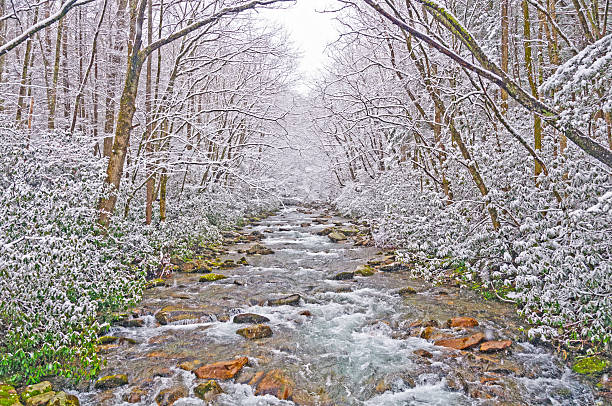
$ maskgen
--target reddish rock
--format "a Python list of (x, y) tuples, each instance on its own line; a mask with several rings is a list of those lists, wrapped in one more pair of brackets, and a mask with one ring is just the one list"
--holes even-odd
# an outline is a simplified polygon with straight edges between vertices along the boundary
[(251, 380), (248, 385), (255, 387), (255, 395), (272, 395), (282, 400), (291, 400), (293, 392), (293, 383), (289, 378), (285, 376), (283, 372), (279, 370), (272, 370), (266, 373), (262, 371), (258, 372)]
[(195, 370), (194, 372), (199, 379), (214, 379), (225, 380), (233, 378), (248, 362), (248, 357), (242, 357), (229, 361), (223, 361), (205, 365)]
[(469, 348), (478, 344), (483, 341), (485, 337), (483, 333), (478, 333), (465, 337), (457, 338), (443, 339), (435, 341), (435, 345), (461, 350)]
[(157, 405), (162, 406), (170, 406), (174, 404), (178, 399), (189, 396), (189, 392), (187, 388), (183, 386), (176, 386), (171, 388), (162, 390), (159, 393), (155, 398)]
[(478, 321), (473, 318), (469, 317), (457, 317), (451, 319), (447, 321), (447, 326), (450, 328), (458, 327), (465, 328), (470, 327), (474, 327), (479, 325)]
[(491, 352), (503, 350), (510, 347), (512, 345), (512, 341), (508, 340), (504, 340), (500, 341), (489, 341), (482, 343), (480, 347), (480, 351), (485, 352)]
[(310, 311), (306, 310), (302, 311), (299, 314), (303, 316), (310, 317), (312, 316), (312, 313)]
[(415, 354), (425, 358), (432, 358), (433, 356), (431, 353), (423, 349), (418, 349), (412, 352)]

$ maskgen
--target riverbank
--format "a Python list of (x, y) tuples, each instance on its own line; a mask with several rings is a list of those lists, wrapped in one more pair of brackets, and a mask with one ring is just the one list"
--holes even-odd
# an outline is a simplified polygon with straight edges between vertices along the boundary
[[(291, 398), (296, 404), (401, 404), (411, 400), (432, 404), (479, 404), (490, 402), (513, 404), (594, 404), (596, 388), (571, 371), (551, 349), (528, 341), (521, 321), (511, 306), (495, 301), (485, 301), (475, 292), (456, 286), (434, 286), (422, 280), (413, 279), (391, 255), (369, 245), (361, 224), (320, 211), (289, 209), (224, 236), (227, 244), (211, 258), (174, 258), (174, 273), (161, 284), (145, 291), (143, 300), (110, 330), (97, 348), (107, 361), (99, 376), (109, 378), (82, 384), (71, 390), (84, 405), (144, 404), (186, 405), (201, 404), (200, 396), (214, 398), (217, 404), (290, 404), (278, 398)], [(338, 240), (328, 229), (333, 226), (336, 230), (345, 229), (346, 240)], [(206, 269), (200, 261), (212, 261), (215, 269)], [(215, 375), (220, 371), (235, 371), (230, 375)]]

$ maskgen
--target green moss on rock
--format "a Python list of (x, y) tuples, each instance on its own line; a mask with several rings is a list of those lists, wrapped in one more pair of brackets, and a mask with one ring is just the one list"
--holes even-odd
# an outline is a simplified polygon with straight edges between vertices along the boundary
[(596, 356), (591, 357), (583, 358), (574, 363), (572, 367), (573, 371), (580, 374), (587, 375), (601, 374), (610, 366), (610, 362), (604, 358)]
[(16, 391), (14, 387), (9, 385), (4, 384), (0, 384), (0, 406), (17, 406), (21, 405), (19, 398)]
[(128, 384), (128, 379), (127, 375), (123, 374), (117, 374), (113, 375), (105, 376), (97, 380), (94, 385), (96, 389), (109, 389), (114, 388)]
[(52, 385), (49, 381), (44, 381), (39, 383), (27, 386), (21, 390), (21, 402), (27, 402), (27, 400), (33, 397), (52, 391)]
[(207, 274), (200, 277), (200, 282), (211, 282), (220, 280), (228, 278), (224, 275), (212, 273), (211, 273), (209, 274)]

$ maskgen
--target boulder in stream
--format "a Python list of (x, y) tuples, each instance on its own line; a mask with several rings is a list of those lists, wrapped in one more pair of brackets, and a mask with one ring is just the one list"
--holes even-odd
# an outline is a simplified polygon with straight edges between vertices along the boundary
[(459, 338), (455, 338), (443, 339), (435, 341), (435, 345), (459, 350), (463, 350), (469, 348), (478, 344), (485, 339), (485, 335), (479, 332), (469, 336)]
[(52, 397), (47, 406), (79, 406), (80, 402), (76, 396), (69, 394), (65, 392), (58, 392)]
[(128, 379), (127, 375), (123, 374), (117, 374), (113, 375), (108, 375), (100, 378), (95, 382), (94, 387), (97, 389), (110, 389), (129, 384), (128, 383)]
[(267, 303), (270, 306), (280, 306), (285, 305), (298, 306), (301, 298), (301, 296), (297, 294), (292, 295), (277, 299), (269, 299)]
[(328, 234), (328, 238), (333, 242), (337, 243), (338, 242), (347, 240), (347, 236), (340, 232), (336, 231), (335, 231)]
[(235, 316), (234, 315), (233, 322), (236, 323), (261, 324), (262, 323), (268, 322), (271, 320), (270, 319), (264, 316), (252, 313), (243, 313)]
[(213, 319), (212, 316), (202, 309), (196, 308), (190, 308), (179, 306), (166, 306), (159, 311), (155, 315), (156, 320), (162, 325), (172, 324), (178, 322), (184, 322), (188, 320), (200, 321), (204, 320), (209, 321)]
[(346, 271), (345, 272), (341, 272), (335, 275), (332, 279), (335, 280), (349, 280), (354, 278), (354, 272), (350, 272)]
[(512, 341), (510, 340), (502, 340), (500, 341), (488, 341), (481, 344), (480, 349), (481, 352), (491, 352), (500, 351), (510, 347), (512, 345)]
[(52, 398), (56, 395), (56, 392), (52, 391), (44, 393), (29, 398), (25, 403), (25, 406), (43, 406), (48, 405), (48, 404)]
[(260, 244), (255, 244), (250, 248), (246, 250), (247, 255), (267, 255), (274, 254), (273, 250)]
[(276, 369), (268, 372), (259, 371), (248, 384), (255, 388), (255, 394), (259, 396), (268, 395), (272, 395), (281, 400), (291, 400), (293, 392), (293, 382), (280, 370)]
[(271, 328), (269, 326), (262, 324), (257, 324), (243, 328), (236, 331), (237, 334), (242, 336), (247, 339), (258, 339), (270, 337), (273, 335)]
[(170, 388), (165, 389), (161, 390), (155, 398), (157, 405), (162, 406), (170, 406), (174, 404), (178, 399), (189, 396), (189, 392), (186, 387), (181, 385), (177, 385)]
[(469, 317), (454, 317), (456, 318), (449, 319), (447, 322), (447, 327), (452, 328), (458, 327), (463, 328), (474, 327), (479, 325), (478, 321), (473, 318)]
[(242, 357), (229, 361), (222, 361), (205, 365), (196, 369), (194, 372), (199, 379), (214, 379), (225, 380), (234, 378), (239, 371), (248, 363), (248, 357)]
[(194, 388), (194, 394), (199, 398), (206, 402), (210, 402), (219, 395), (223, 393), (223, 391), (219, 384), (214, 380), (209, 380), (208, 382), (201, 383)]
[(200, 277), (199, 281), (202, 282), (212, 282), (221, 280), (227, 278), (227, 276), (220, 274), (213, 273), (209, 273)]

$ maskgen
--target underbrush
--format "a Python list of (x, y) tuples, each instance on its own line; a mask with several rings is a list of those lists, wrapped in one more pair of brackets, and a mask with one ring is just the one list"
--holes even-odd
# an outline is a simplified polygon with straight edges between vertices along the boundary
[[(459, 176), (450, 183), (456, 185), (454, 202), (447, 206), (445, 194), (419, 183), (420, 175), (405, 166), (384, 174), (374, 182), (346, 187), (336, 201), (337, 208), (345, 214), (366, 219), (374, 225), (373, 234), (377, 245), (396, 248), (400, 257), (414, 265), (413, 275), (435, 281), (453, 279), (482, 292), (485, 296), (515, 302), (520, 313), (531, 325), (529, 336), (561, 343), (574, 350), (609, 348), (612, 335), (612, 194), (610, 174), (600, 167), (582, 160), (565, 160), (563, 156), (554, 157), (552, 151), (543, 151), (549, 158), (549, 175), (538, 177), (536, 188), (530, 168), (517, 159), (503, 159), (504, 168), (491, 165), (483, 174), (492, 186), (486, 200), (476, 196), (465, 171), (458, 171)], [(501, 227), (497, 232), (492, 229), (485, 204), (494, 206), (500, 217)], [(513, 167), (508, 167), (508, 162), (517, 162)]]
[(48, 375), (57, 375), (76, 380), (92, 378), (99, 371), (101, 361), (96, 352), (97, 333), (104, 328), (111, 312), (135, 304), (142, 295), (146, 273), (163, 268), (171, 250), (186, 251), (199, 244), (215, 242), (220, 238), (220, 230), (234, 224), (242, 217), (258, 211), (271, 202), (226, 193), (200, 193), (196, 190), (187, 190), (180, 201), (169, 206), (167, 221), (145, 226), (138, 206), (125, 218), (115, 217), (107, 234), (101, 233), (95, 224), (97, 199), (102, 189), (106, 161), (93, 156), (92, 140), (69, 134), (42, 134), (30, 139), (25, 133), (8, 128), (1, 128), (0, 190), (0, 377), (12, 383), (33, 383)]

